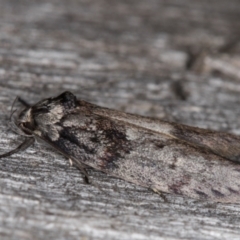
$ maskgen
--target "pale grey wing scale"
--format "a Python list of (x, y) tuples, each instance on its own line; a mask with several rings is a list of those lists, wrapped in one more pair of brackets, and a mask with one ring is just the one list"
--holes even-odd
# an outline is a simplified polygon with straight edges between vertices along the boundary
[(143, 127), (151, 131), (167, 135), (185, 142), (193, 146), (205, 148), (220, 156), (224, 157), (229, 160), (237, 162), (240, 162), (240, 136), (228, 133), (204, 129), (175, 123), (171, 123), (157, 119), (146, 117), (138, 116), (110, 109), (96, 107), (92, 110), (97, 114), (103, 116), (108, 117), (114, 120), (117, 120)]
[[(77, 114), (66, 116), (61, 123), (62, 130), (59, 131), (59, 139), (50, 143), (55, 146), (69, 156), (82, 163), (109, 174), (139, 185), (151, 188), (158, 191), (178, 194), (200, 199), (212, 200), (218, 202), (235, 202), (240, 201), (240, 165), (222, 158), (222, 157), (212, 153), (209, 149), (201, 148), (192, 145), (171, 136), (147, 129), (138, 125), (96, 114), (92, 114), (90, 119), (83, 113), (80, 112)], [(67, 127), (69, 122), (75, 122), (75, 126)]]

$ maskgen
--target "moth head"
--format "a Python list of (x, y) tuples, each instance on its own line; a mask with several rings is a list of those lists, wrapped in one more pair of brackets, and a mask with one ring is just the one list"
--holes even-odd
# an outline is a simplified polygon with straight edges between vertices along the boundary
[(33, 134), (34, 130), (39, 127), (45, 125), (50, 125), (60, 121), (63, 116), (71, 112), (76, 108), (77, 104), (77, 98), (70, 92), (65, 92), (56, 97), (49, 98), (42, 100), (33, 106), (27, 107), (20, 112), (17, 119), (13, 122), (20, 130), (26, 134)]
[(34, 120), (32, 116), (32, 108), (30, 107), (25, 109), (21, 111), (20, 112), (17, 119), (15, 120), (14, 121), (15, 124), (24, 134), (31, 135), (35, 128), (35, 125)]

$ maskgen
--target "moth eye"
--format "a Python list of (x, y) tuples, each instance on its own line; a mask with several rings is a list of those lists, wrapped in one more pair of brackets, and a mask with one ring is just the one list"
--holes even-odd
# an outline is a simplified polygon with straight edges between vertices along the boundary
[(35, 130), (32, 128), (34, 128), (33, 124), (32, 124), (29, 122), (20, 123), (22, 124), (20, 125), (24, 127), (23, 128), (31, 130)]
[(25, 128), (29, 128), (30, 126), (29, 127), (30, 124), (26, 122), (21, 124), (23, 125), (22, 126)]

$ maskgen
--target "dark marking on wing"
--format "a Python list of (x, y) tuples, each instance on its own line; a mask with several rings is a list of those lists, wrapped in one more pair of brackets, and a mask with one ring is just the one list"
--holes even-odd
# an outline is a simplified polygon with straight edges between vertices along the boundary
[(174, 124), (174, 129), (171, 133), (172, 135), (180, 140), (183, 140), (190, 145), (207, 149), (213, 153), (217, 155), (233, 161), (240, 162), (240, 137), (229, 133), (219, 132), (211, 131), (213, 130), (202, 129), (195, 127), (188, 126), (186, 125)]
[(205, 199), (209, 198), (208, 197), (208, 195), (207, 194), (203, 192), (198, 190), (194, 190), (196, 194), (197, 193), (198, 194), (200, 198)]
[[(96, 152), (94, 148), (91, 148), (82, 142), (77, 138), (76, 134), (73, 134), (77, 131), (73, 129), (68, 127), (64, 127), (62, 131), (60, 131), (60, 140), (61, 138), (66, 140), (74, 144), (80, 148), (82, 148), (85, 152), (87, 154), (95, 154)], [(81, 131), (83, 131), (82, 129)]]
[(102, 133), (96, 135), (100, 141), (104, 143), (104, 151), (100, 158), (101, 162), (100, 167), (104, 169), (105, 168), (107, 168), (118, 167), (113, 163), (120, 159), (125, 157), (127, 156), (125, 155), (130, 153), (132, 149), (131, 146), (131, 142), (127, 139), (126, 132), (124, 126), (119, 125), (113, 122), (114, 121), (107, 120), (101, 117), (99, 119), (97, 127), (102, 131)]
[(182, 190), (182, 188), (184, 185), (188, 185), (190, 181), (191, 177), (192, 176), (186, 175), (180, 180), (176, 181), (175, 182), (175, 183), (169, 186), (169, 188), (172, 192), (177, 194), (181, 194)]
[(224, 197), (225, 195), (218, 191), (219, 190), (211, 189), (212, 192), (218, 197)]
[(227, 188), (231, 193), (235, 194), (239, 194), (239, 192), (229, 187)]

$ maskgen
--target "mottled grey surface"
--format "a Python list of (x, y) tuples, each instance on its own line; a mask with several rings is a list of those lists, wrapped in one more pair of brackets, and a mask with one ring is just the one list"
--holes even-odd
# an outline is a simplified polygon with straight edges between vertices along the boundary
[[(240, 134), (240, 46), (239, 41), (240, 31), (240, 5), (238, 0), (223, 1), (172, 0), (166, 1), (154, 0), (120, 1), (94, 0), (22, 1), (0, 0), (0, 144), (0, 151), (5, 152), (17, 146), (23, 139), (7, 128), (11, 105), (17, 94), (33, 104), (43, 98), (56, 95), (65, 90), (70, 90), (79, 97), (97, 104), (133, 113), (163, 118), (191, 125)], [(91, 186), (84, 184), (81, 174), (78, 170), (70, 166), (68, 161), (49, 147), (39, 143), (25, 152), (0, 160), (0, 239), (7, 239), (177, 239), (240, 239), (240, 206), (231, 204), (214, 204), (166, 194), (167, 202), (151, 191), (105, 175), (94, 170), (90, 171)]]

